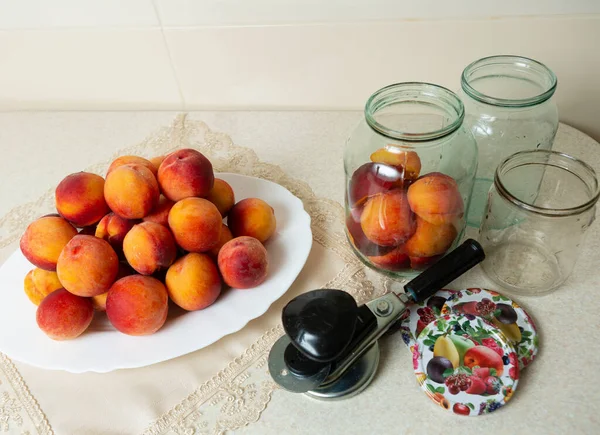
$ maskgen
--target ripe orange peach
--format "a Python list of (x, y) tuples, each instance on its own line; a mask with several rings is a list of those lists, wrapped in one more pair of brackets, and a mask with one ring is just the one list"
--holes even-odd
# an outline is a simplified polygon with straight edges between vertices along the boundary
[(222, 225), (222, 217), (215, 205), (205, 199), (197, 198), (187, 198), (177, 202), (170, 210), (168, 218), (168, 222), (178, 245), (185, 250), (192, 252), (204, 252), (216, 247), (219, 242)]
[(208, 252), (212, 257), (215, 261), (218, 257), (218, 254), (223, 245), (229, 241), (233, 239), (233, 236), (227, 225), (222, 224), (222, 228), (221, 233), (218, 244)]
[(84, 297), (89, 297), (101, 294), (107, 291), (113, 283), (119, 270), (119, 263), (117, 255), (109, 243), (96, 237), (84, 235), (78, 235), (69, 241), (59, 256), (57, 264), (57, 271), (58, 277), (64, 288), (73, 294)]
[(123, 244), (123, 250), (125, 257), (132, 268), (142, 275), (150, 275), (162, 269), (168, 268), (176, 259), (177, 251), (174, 238), (168, 228), (154, 222), (143, 222), (134, 226), (126, 235)]
[(353, 246), (363, 254), (367, 256), (380, 256), (386, 254), (395, 248), (392, 247), (386, 247), (375, 244), (366, 237), (362, 229), (360, 222), (360, 214), (355, 215), (353, 214), (349, 214), (346, 220), (346, 227), (348, 239), (353, 245)]
[(36, 314), (36, 320), (40, 329), (53, 340), (63, 340), (74, 339), (83, 333), (88, 327), (93, 319), (94, 309), (90, 300), (73, 294), (63, 289), (58, 289), (47, 296), (43, 299), (38, 307)]
[(59, 216), (45, 216), (31, 223), (27, 228), (20, 240), (20, 248), (24, 256), (34, 265), (42, 269), (51, 271), (55, 271), (58, 258), (61, 252), (65, 246), (72, 238), (78, 234), (76, 229), (66, 220)]
[(414, 216), (409, 207), (406, 194), (403, 190), (396, 189), (392, 191), (376, 195), (370, 198), (367, 202), (361, 217), (361, 228), (368, 239), (374, 243), (383, 246), (399, 246), (412, 236), (416, 228)]
[(255, 238), (264, 243), (274, 234), (276, 227), (276, 219), (273, 208), (269, 204), (262, 200), (257, 198), (247, 198), (236, 203), (230, 211), (228, 217), (228, 225), (234, 237), (247, 236)]
[(114, 248), (117, 253), (122, 253), (123, 241), (127, 233), (132, 229), (136, 222), (136, 221), (123, 218), (116, 214), (111, 212), (102, 218), (96, 227), (95, 236), (105, 240)]
[(464, 209), (464, 204), (456, 182), (452, 177), (441, 173), (430, 173), (420, 178), (411, 185), (408, 189), (408, 201), (413, 212), (423, 219), (435, 225), (452, 222), (463, 215)]
[(158, 202), (160, 193), (157, 181), (150, 169), (145, 166), (135, 163), (130, 163), (118, 167), (111, 171), (107, 176), (104, 188), (104, 193), (106, 201), (111, 210), (118, 215), (126, 219), (140, 219), (148, 215)]
[(24, 290), (27, 296), (35, 305), (39, 305), (42, 300), (49, 294), (63, 287), (59, 280), (56, 272), (48, 271), (39, 268), (35, 268), (26, 275), (24, 282)]
[(396, 167), (402, 175), (404, 180), (414, 180), (418, 178), (421, 168), (421, 161), (417, 153), (413, 151), (404, 151), (398, 148), (392, 147), (381, 148), (371, 154), (370, 158), (372, 162), (385, 164)]
[(60, 182), (55, 191), (55, 200), (56, 208), (60, 215), (78, 227), (83, 227), (97, 223), (109, 210), (104, 197), (104, 188), (105, 180), (100, 176), (92, 173), (82, 172), (78, 172), (67, 176)]
[(267, 252), (261, 242), (252, 237), (242, 236), (233, 239), (225, 244), (221, 249), (218, 256), (218, 265), (221, 273), (226, 284), (233, 288), (242, 289), (246, 289), (258, 286), (265, 281), (268, 271), (268, 263)]
[(382, 255), (368, 257), (370, 261), (378, 267), (385, 270), (394, 271), (399, 271), (405, 269), (409, 266), (409, 258), (403, 245), (402, 245), (389, 252)]
[(225, 181), (219, 178), (215, 178), (213, 187), (206, 198), (215, 205), (223, 217), (227, 216), (228, 213), (235, 203), (235, 197), (234, 192), (231, 186)]
[(157, 170), (159, 170), (158, 169), (166, 157), (166, 155), (160, 155), (162, 156), (157, 156), (150, 159), (149, 160), (154, 166)]
[(214, 184), (214, 175), (211, 162), (201, 153), (192, 149), (180, 149), (168, 155), (161, 164), (158, 170), (158, 181), (162, 191), (165, 196), (173, 201), (178, 201), (185, 198), (192, 197), (207, 197)]
[(221, 279), (216, 265), (209, 255), (200, 253), (191, 253), (180, 258), (168, 269), (165, 280), (168, 293), (172, 301), (180, 307), (189, 311), (204, 309), (214, 303), (218, 297), (221, 291), (222, 285)]
[(163, 326), (166, 320), (168, 311), (168, 295), (165, 286), (158, 280), (152, 277), (139, 275), (132, 275), (120, 279), (113, 284), (108, 293), (106, 304), (106, 311), (108, 319), (115, 328), (125, 334), (137, 336), (153, 334)]
[(143, 218), (144, 221), (148, 221), (157, 223), (168, 227), (168, 215), (172, 207), (175, 203), (167, 198), (165, 196), (161, 195), (158, 203), (154, 209), (148, 215)]
[[(108, 291), (107, 292), (91, 297), (92, 302), (94, 307), (97, 311), (106, 311), (106, 302)], [(119, 270), (116, 277), (115, 281), (127, 276), (135, 274), (135, 272), (128, 264), (121, 262), (119, 265)]]
[(137, 156), (128, 155), (126, 156), (121, 156), (114, 160), (109, 167), (107, 171), (107, 176), (115, 169), (120, 166), (133, 163), (142, 165), (146, 167), (156, 176), (158, 168), (155, 164), (148, 160), (144, 158)]
[(443, 254), (450, 248), (457, 235), (457, 231), (455, 227), (452, 223), (443, 223), (439, 225), (434, 225), (425, 220), (417, 217), (417, 228), (414, 234), (404, 245), (409, 256), (414, 257), (428, 257)]

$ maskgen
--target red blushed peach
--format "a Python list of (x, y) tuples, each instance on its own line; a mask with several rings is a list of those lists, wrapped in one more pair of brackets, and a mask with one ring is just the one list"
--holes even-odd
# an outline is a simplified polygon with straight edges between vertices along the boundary
[(168, 218), (168, 222), (177, 243), (180, 247), (187, 251), (194, 252), (203, 252), (211, 250), (218, 245), (222, 226), (222, 217), (215, 205), (205, 199), (197, 198), (187, 198), (177, 202), (171, 209)]
[(430, 257), (443, 254), (448, 250), (454, 241), (457, 235), (457, 231), (455, 227), (452, 223), (445, 223), (438, 225), (434, 225), (418, 217), (417, 218), (417, 228), (414, 234), (404, 245), (409, 256), (414, 257)]
[(465, 352), (463, 364), (467, 367), (472, 368), (476, 366), (483, 368), (492, 368), (496, 370), (497, 376), (502, 376), (504, 365), (501, 356), (493, 350), (485, 346), (477, 345), (472, 347)]
[(261, 242), (254, 238), (244, 236), (233, 239), (225, 244), (221, 249), (218, 256), (218, 265), (221, 273), (226, 284), (233, 288), (240, 289), (246, 289), (258, 286), (265, 281), (268, 271), (268, 263), (267, 252)]
[(464, 211), (464, 204), (456, 182), (452, 177), (439, 173), (430, 173), (420, 178), (412, 184), (408, 189), (408, 201), (413, 212), (423, 219), (435, 225), (452, 222), (461, 217)]
[(398, 148), (392, 147), (379, 149), (370, 155), (371, 162), (386, 164), (395, 167), (402, 175), (404, 180), (414, 180), (418, 178), (421, 168), (421, 162), (417, 153), (413, 151), (404, 151)]
[[(97, 311), (106, 311), (106, 303), (108, 292), (107, 292), (91, 297), (92, 304)], [(116, 277), (115, 281), (127, 276), (135, 274), (135, 272), (128, 264), (124, 263), (119, 263), (119, 270)]]
[(222, 224), (222, 228), (221, 233), (218, 244), (208, 252), (211, 257), (216, 260), (218, 258), (218, 254), (223, 245), (224, 245), (229, 241), (233, 239), (233, 236), (227, 225)]
[(175, 203), (164, 196), (161, 195), (159, 201), (157, 205), (150, 213), (150, 214), (144, 217), (143, 220), (157, 223), (168, 227), (168, 215), (172, 207)]
[(56, 290), (57, 290), (63, 287), (59, 280), (56, 272), (47, 271), (39, 268), (35, 268), (26, 275), (24, 282), (24, 290), (27, 296), (35, 305), (39, 305), (46, 296)]
[(358, 215), (358, 222), (351, 213), (346, 220), (346, 224), (347, 236), (354, 247), (366, 256), (379, 256), (387, 253), (394, 248), (392, 247), (386, 247), (375, 244), (366, 237), (360, 225), (360, 215)]
[(125, 334), (137, 336), (153, 334), (163, 326), (166, 320), (168, 311), (168, 295), (165, 286), (158, 280), (152, 277), (139, 275), (132, 275), (120, 279), (113, 284), (108, 293), (106, 304), (106, 311), (108, 319), (115, 328)]
[(361, 228), (368, 239), (374, 243), (383, 246), (397, 246), (403, 243), (412, 236), (416, 228), (414, 216), (411, 211), (407, 199), (406, 193), (401, 190), (397, 189), (386, 193), (379, 194), (370, 198), (367, 202), (361, 217)]
[(107, 204), (113, 212), (125, 219), (140, 219), (148, 215), (158, 202), (160, 193), (157, 181), (150, 169), (145, 166), (134, 163), (119, 166), (110, 172), (107, 176), (104, 188), (104, 193)]
[(59, 256), (57, 263), (57, 271), (58, 277), (64, 288), (73, 294), (84, 297), (89, 297), (101, 294), (107, 291), (115, 280), (119, 269), (119, 263), (117, 255), (112, 247), (104, 240), (92, 236), (78, 235), (69, 241)]
[(60, 182), (55, 191), (55, 200), (56, 208), (60, 215), (78, 227), (83, 227), (97, 223), (109, 210), (104, 197), (104, 188), (105, 180), (100, 176), (95, 174), (84, 172), (79, 172), (68, 176)]
[(177, 250), (174, 238), (168, 228), (154, 222), (145, 222), (135, 225), (126, 235), (123, 244), (123, 252), (130, 266), (142, 275), (150, 275), (162, 269), (167, 268), (176, 260)]
[(427, 268), (436, 262), (443, 256), (438, 255), (437, 256), (427, 257), (409, 257), (411, 269), (416, 270), (422, 270)]
[(206, 198), (215, 205), (223, 217), (227, 216), (228, 213), (235, 203), (235, 197), (234, 192), (231, 186), (225, 181), (219, 178), (215, 178), (213, 187)]
[(168, 293), (172, 301), (180, 307), (186, 310), (191, 311), (203, 309), (213, 304), (216, 300), (221, 292), (222, 284), (218, 269), (215, 263), (207, 254), (195, 253), (191, 253), (179, 259), (168, 269), (165, 280)]
[(121, 156), (114, 160), (109, 167), (107, 171), (107, 176), (115, 169), (120, 166), (133, 163), (141, 165), (147, 167), (156, 177), (158, 166), (146, 159), (138, 156)]
[(232, 233), (235, 237), (246, 236), (255, 238), (264, 243), (274, 234), (276, 227), (276, 219), (273, 208), (269, 204), (262, 200), (257, 198), (247, 198), (236, 203), (230, 211), (228, 217), (228, 225)]
[(392, 271), (399, 271), (408, 268), (409, 264), (409, 258), (405, 251), (404, 246), (401, 246), (383, 255), (376, 256), (372, 256), (368, 257), (371, 262), (378, 267), (385, 270)]
[(101, 219), (96, 228), (95, 235), (97, 237), (107, 241), (115, 250), (118, 253), (122, 253), (123, 241), (127, 233), (132, 229), (136, 222), (136, 221), (123, 218), (114, 213), (109, 213)]
[(27, 228), (20, 240), (20, 248), (24, 256), (34, 265), (42, 269), (51, 271), (55, 271), (57, 261), (61, 252), (70, 240), (78, 234), (77, 230), (66, 220), (58, 216), (45, 216), (31, 223)]
[(76, 338), (86, 330), (92, 321), (94, 313), (94, 309), (90, 300), (73, 294), (62, 288), (51, 293), (42, 300), (36, 312), (36, 320), (39, 327), (47, 336), (54, 340), (67, 340)]
[(185, 198), (192, 197), (206, 197), (214, 186), (214, 175), (212, 165), (208, 159), (198, 151), (191, 149), (180, 149), (168, 155), (161, 164), (158, 171), (158, 180), (163, 194), (172, 201), (178, 201)]
[(402, 175), (395, 167), (379, 163), (365, 163), (354, 172), (349, 182), (348, 191), (348, 201), (351, 208), (364, 201), (369, 197), (381, 193), (386, 192), (396, 187), (401, 187), (403, 183), (403, 179)]

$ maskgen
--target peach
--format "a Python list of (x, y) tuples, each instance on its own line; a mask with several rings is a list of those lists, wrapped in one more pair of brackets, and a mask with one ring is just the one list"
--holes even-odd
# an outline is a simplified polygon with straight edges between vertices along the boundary
[(385, 270), (394, 271), (399, 271), (405, 269), (409, 266), (409, 258), (404, 247), (405, 246), (400, 246), (387, 253), (383, 255), (373, 256), (368, 257), (371, 262), (378, 267)]
[(361, 217), (361, 228), (368, 239), (374, 243), (384, 246), (397, 246), (403, 243), (412, 236), (416, 228), (414, 216), (409, 207), (406, 194), (403, 190), (396, 189), (392, 191), (376, 195), (370, 198), (367, 202)]
[(175, 203), (164, 196), (162, 194), (159, 199), (158, 203), (154, 209), (148, 215), (143, 218), (144, 221), (148, 221), (157, 223), (168, 227), (168, 215), (172, 207)]
[(413, 151), (404, 151), (395, 147), (384, 147), (386, 148), (381, 148), (371, 154), (370, 158), (372, 162), (386, 164), (397, 168), (402, 175), (404, 180), (414, 180), (418, 178), (421, 168), (421, 161), (417, 153)]
[(228, 225), (234, 237), (247, 236), (255, 238), (264, 243), (274, 234), (276, 227), (276, 219), (273, 208), (269, 204), (262, 200), (257, 198), (247, 198), (236, 203), (230, 211), (228, 217)]
[(203, 309), (209, 306), (215, 302), (221, 292), (222, 282), (216, 265), (212, 259), (206, 254), (198, 253), (191, 253), (180, 258), (168, 269), (165, 280), (168, 293), (172, 301), (180, 307), (186, 310), (191, 311)]
[(458, 218), (462, 217), (464, 209), (464, 204), (456, 182), (452, 177), (439, 173), (430, 173), (420, 178), (412, 184), (408, 189), (408, 201), (413, 212), (423, 219), (435, 225), (453, 222)]
[(177, 202), (170, 210), (168, 218), (168, 222), (178, 245), (185, 250), (192, 252), (201, 252), (208, 251), (218, 245), (222, 226), (222, 217), (215, 205), (205, 199), (199, 198), (187, 198)]
[(393, 249), (393, 247), (386, 247), (378, 245), (369, 240), (365, 235), (360, 224), (360, 215), (357, 215), (358, 220), (357, 221), (352, 214), (347, 217), (346, 222), (347, 235), (350, 241), (354, 246), (358, 250), (366, 256), (378, 256), (383, 255)]
[(467, 367), (472, 368), (477, 366), (483, 368), (492, 368), (496, 370), (497, 376), (502, 376), (504, 365), (501, 356), (493, 350), (485, 346), (477, 345), (472, 347), (465, 352), (463, 364)]
[(227, 216), (228, 213), (235, 203), (235, 197), (234, 192), (231, 186), (225, 181), (219, 178), (215, 178), (213, 187), (206, 198), (215, 205), (223, 217)]
[(115, 169), (120, 166), (133, 163), (141, 165), (147, 167), (156, 177), (158, 166), (146, 159), (138, 156), (128, 155), (126, 156), (121, 156), (114, 160), (109, 167), (107, 171), (107, 176)]
[(104, 188), (105, 180), (100, 176), (95, 174), (84, 172), (79, 172), (67, 176), (60, 182), (55, 191), (55, 202), (58, 213), (76, 226), (83, 227), (97, 223), (109, 210), (104, 197)]
[(242, 289), (246, 289), (258, 286), (265, 281), (268, 271), (268, 264), (267, 251), (260, 241), (254, 238), (246, 236), (242, 236), (233, 239), (225, 244), (221, 249), (218, 256), (218, 266), (221, 273), (226, 284), (233, 288)]
[(214, 175), (211, 162), (201, 153), (192, 149), (180, 149), (168, 155), (161, 164), (158, 170), (158, 181), (162, 191), (165, 196), (173, 201), (177, 201), (189, 197), (206, 197), (214, 186)]
[(368, 197), (391, 190), (395, 187), (401, 187), (403, 183), (402, 175), (395, 167), (379, 163), (365, 163), (354, 172), (349, 182), (348, 191), (348, 198), (349, 206), (352, 207), (365, 201)]
[(42, 300), (49, 294), (58, 289), (62, 288), (62, 285), (59, 280), (56, 272), (48, 271), (39, 268), (35, 268), (26, 275), (24, 282), (24, 290), (27, 296), (35, 305), (39, 305)]
[(168, 268), (176, 259), (177, 249), (174, 238), (168, 228), (154, 222), (144, 222), (134, 226), (126, 235), (123, 244), (123, 252), (130, 266), (139, 273), (143, 275), (150, 275), (162, 269)]
[(405, 244), (406, 251), (410, 257), (428, 257), (443, 254), (448, 250), (454, 241), (457, 235), (457, 231), (455, 227), (452, 223), (443, 223), (439, 225), (432, 224), (418, 217), (416, 218), (417, 226), (415, 233)]
[(115, 250), (118, 253), (122, 253), (123, 245), (123, 241), (127, 233), (132, 229), (136, 222), (136, 221), (123, 218), (116, 214), (111, 212), (102, 218), (96, 227), (95, 236), (107, 241)]
[(74, 339), (83, 333), (88, 327), (93, 319), (94, 309), (90, 300), (73, 294), (61, 288), (51, 293), (43, 299), (38, 307), (36, 314), (36, 320), (39, 327), (47, 336), (54, 340), (63, 340)]
[[(92, 302), (94, 307), (97, 311), (106, 311), (106, 303), (108, 291), (107, 292), (91, 297)], [(116, 277), (115, 281), (127, 276), (135, 274), (135, 272), (128, 264), (124, 263), (119, 263), (119, 270)]]
[(84, 297), (90, 297), (106, 292), (114, 282), (119, 269), (119, 263), (117, 255), (108, 242), (96, 237), (84, 235), (78, 235), (69, 241), (59, 256), (57, 263), (57, 271), (58, 277), (64, 288), (73, 294)]
[(118, 167), (111, 171), (107, 176), (104, 188), (104, 193), (107, 204), (113, 212), (125, 219), (140, 219), (148, 215), (158, 202), (160, 193), (157, 181), (150, 169), (145, 166), (135, 163), (129, 163)]
[(165, 286), (158, 280), (152, 277), (139, 275), (132, 275), (120, 279), (113, 284), (108, 293), (106, 304), (106, 311), (108, 319), (115, 328), (125, 334), (137, 336), (153, 334), (163, 326), (166, 320), (168, 311), (168, 295)]
[(425, 269), (430, 266), (436, 262), (443, 256), (438, 255), (437, 256), (427, 257), (409, 257), (410, 263), (410, 267), (415, 270), (421, 270)]
[(78, 234), (77, 230), (65, 219), (59, 216), (45, 216), (31, 223), (27, 228), (20, 240), (20, 248), (24, 256), (34, 265), (42, 269), (51, 271), (55, 271), (57, 261), (61, 252), (70, 240)]
[(222, 224), (222, 228), (221, 233), (218, 244), (208, 252), (215, 260), (218, 258), (218, 254), (223, 245), (229, 241), (233, 239), (233, 236), (227, 225)]
[(166, 155), (160, 155), (162, 156), (157, 156), (150, 159), (149, 160), (154, 166), (157, 170), (159, 170), (158, 169), (166, 157)]

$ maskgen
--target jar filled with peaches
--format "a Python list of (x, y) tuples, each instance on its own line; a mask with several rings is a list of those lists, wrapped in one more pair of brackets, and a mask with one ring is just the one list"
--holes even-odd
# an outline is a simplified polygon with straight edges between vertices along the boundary
[(477, 168), (477, 148), (473, 135), (463, 126), (464, 108), (458, 96), (446, 88), (426, 83), (399, 83), (380, 89), (371, 96), (365, 106), (365, 116), (347, 141), (344, 158), (346, 181), (345, 207), (347, 236), (356, 254), (367, 265), (386, 274), (398, 277), (412, 277), (450, 251), (459, 243), (466, 225), (465, 212), (468, 208)]

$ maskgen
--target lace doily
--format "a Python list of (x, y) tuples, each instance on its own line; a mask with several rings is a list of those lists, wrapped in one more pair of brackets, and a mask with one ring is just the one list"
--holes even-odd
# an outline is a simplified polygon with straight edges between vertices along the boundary
[[(377, 274), (367, 271), (351, 250), (345, 238), (343, 227), (343, 208), (336, 202), (316, 196), (306, 183), (289, 177), (277, 166), (259, 161), (254, 151), (234, 145), (227, 135), (211, 131), (203, 122), (188, 119), (187, 115), (178, 115), (171, 126), (162, 128), (137, 145), (119, 151), (106, 161), (89, 167), (87, 171), (104, 174), (111, 161), (119, 155), (134, 154), (149, 157), (164, 154), (174, 149), (184, 147), (197, 149), (209, 157), (216, 172), (233, 172), (263, 178), (282, 185), (303, 201), (306, 210), (311, 216), (314, 241), (338, 257), (343, 265), (332, 279), (322, 283), (322, 287), (345, 289), (361, 304), (390, 290), (399, 283)], [(169, 434), (186, 435), (217, 434), (237, 429), (257, 420), (270, 401), (271, 394), (277, 387), (271, 380), (266, 367), (268, 353), (272, 345), (283, 332), (279, 324), (274, 324), (250, 347), (209, 380), (200, 386), (169, 411), (149, 424), (144, 433), (148, 435)], [(53, 430), (10, 359), (0, 353), (0, 432), (52, 434)], [(15, 249), (19, 238), (28, 223), (40, 216), (54, 209), (53, 188), (35, 201), (19, 206), (0, 219), (0, 262)]]

